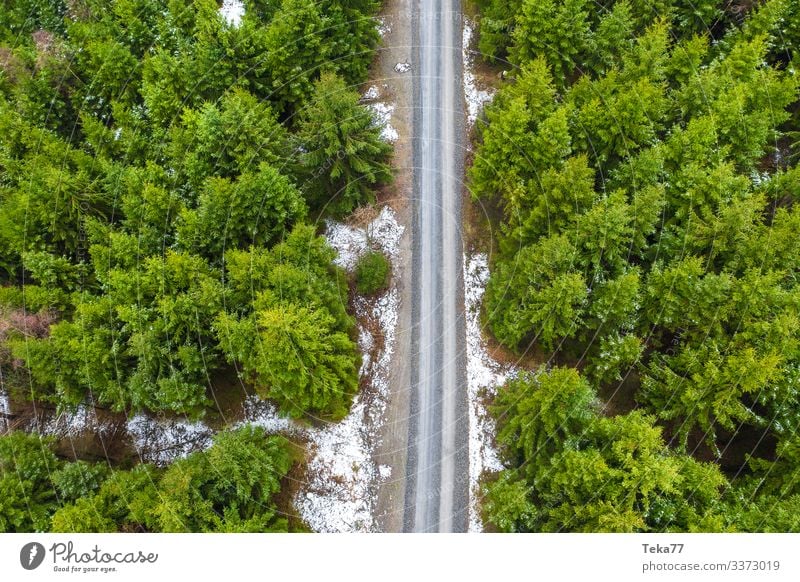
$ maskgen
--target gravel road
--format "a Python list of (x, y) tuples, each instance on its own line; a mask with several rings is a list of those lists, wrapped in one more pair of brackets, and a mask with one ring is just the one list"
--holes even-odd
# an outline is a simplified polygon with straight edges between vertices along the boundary
[(413, 126), (414, 174), (413, 283), (410, 417), (405, 495), (404, 530), (416, 532), (466, 532), (468, 513), (468, 427), (465, 367), (461, 219), (461, 178), (463, 170), (463, 106), (461, 48), (462, 22), (458, 0), (416, 0), (413, 13), (414, 61), (414, 119)]

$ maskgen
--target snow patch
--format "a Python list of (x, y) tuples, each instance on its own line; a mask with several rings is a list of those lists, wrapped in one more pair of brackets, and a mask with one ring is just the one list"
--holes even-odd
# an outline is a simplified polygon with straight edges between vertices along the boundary
[(372, 245), (378, 248), (394, 263), (399, 257), (399, 252), (400, 240), (404, 231), (404, 227), (400, 225), (393, 210), (389, 206), (384, 206), (381, 211), (378, 217), (369, 224), (366, 229), (366, 237)]
[(380, 36), (384, 38), (392, 32), (392, 28), (385, 17), (380, 17), (376, 19), (377, 21), (377, 29)]
[(379, 112), (379, 115), (385, 115), (385, 120), (381, 125), (382, 129), (381, 134), (382, 139), (390, 143), (396, 142), (399, 138), (399, 134), (395, 128), (390, 124), (391, 115), (395, 108), (395, 105), (390, 105), (380, 104), (385, 106), (385, 113)]
[[(98, 409), (90, 402), (80, 403), (77, 407), (60, 410), (45, 409), (36, 411), (32, 417), (24, 421), (18, 428), (25, 431), (53, 437), (57, 439), (72, 438), (88, 433), (104, 436), (113, 434), (117, 428), (117, 423), (112, 416), (102, 413), (98, 415)], [(6, 395), (4, 404), (2, 395), (0, 393), (0, 428), (4, 427), (3, 418), (3, 412), (10, 414), (10, 404)]]
[(353, 270), (358, 259), (366, 249), (366, 237), (363, 231), (329, 219), (326, 223), (326, 233), (325, 235), (329, 245), (337, 251), (337, 256), (334, 260), (334, 264), (344, 269), (349, 271)]
[(246, 425), (253, 425), (261, 427), (269, 434), (283, 433), (290, 434), (302, 433), (303, 429), (290, 419), (279, 415), (277, 408), (273, 403), (251, 395), (246, 398), (243, 404), (243, 420), (236, 424), (235, 428)]
[(162, 466), (184, 457), (193, 452), (206, 449), (211, 446), (214, 431), (203, 422), (190, 422), (186, 420), (162, 418), (155, 418), (142, 414), (138, 414), (127, 420), (127, 430), (142, 461), (149, 462)]
[(397, 130), (391, 125), (392, 116), (396, 107), (395, 104), (382, 101), (378, 101), (382, 92), (377, 85), (371, 85), (362, 96), (361, 100), (372, 112), (375, 125), (381, 128), (381, 138), (385, 141), (391, 143), (396, 142), (399, 137)]
[(394, 67), (395, 72), (402, 74), (406, 73), (410, 71), (412, 67), (410, 63), (406, 61), (405, 62), (397, 63)]
[(41, 421), (36, 428), (42, 434), (56, 436), (57, 438), (74, 437), (86, 432), (93, 432), (99, 434), (103, 434), (109, 431), (111, 427), (99, 419), (95, 407), (87, 404), (80, 404), (73, 410), (65, 410)]
[(223, 0), (222, 6), (220, 7), (219, 12), (226, 23), (233, 27), (239, 27), (245, 11), (244, 1), (240, 0)]
[(7, 393), (0, 387), (0, 433), (5, 432), (8, 428), (9, 423), (8, 418), (11, 413), (10, 405), (10, 401)]
[(469, 464), (470, 498), (468, 532), (482, 532), (482, 525), (479, 508), (480, 495), (479, 482), (481, 475), (485, 472), (495, 472), (504, 469), (493, 441), (496, 430), (495, 421), (488, 413), (483, 403), (484, 399), (495, 394), (499, 386), (519, 371), (516, 367), (499, 363), (489, 354), (481, 332), (480, 311), (484, 293), (489, 276), (488, 259), (484, 253), (470, 255), (464, 254), (464, 272), (467, 350), (467, 371), (469, 406)]
[(358, 228), (331, 220), (326, 221), (326, 238), (331, 247), (337, 251), (337, 257), (334, 261), (335, 264), (349, 271), (353, 270), (359, 258), (370, 246), (385, 253), (391, 261), (398, 257), (400, 239), (404, 229), (398, 222), (392, 208), (384, 206), (376, 219), (371, 222), (366, 228)]
[[(394, 285), (378, 298), (357, 297), (354, 303), (359, 322), (359, 346), (365, 355), (359, 375), (370, 382), (356, 397), (350, 412), (343, 421), (318, 429), (308, 429), (307, 434), (313, 456), (308, 465), (308, 484), (298, 493), (295, 504), (305, 522), (316, 532), (375, 532), (377, 528), (374, 517), (378, 485), (391, 476), (391, 468), (374, 463), (373, 454), (377, 445), (389, 394), (389, 367), (394, 348), (400, 295)], [(351, 270), (360, 256), (369, 248), (379, 248), (396, 264), (402, 228), (392, 210), (385, 206), (378, 217), (363, 229), (329, 221), (326, 234), (329, 243), (338, 253), (337, 264)], [(380, 331), (382, 346), (367, 329), (368, 324), (376, 325)]]
[(474, 72), (474, 60), (475, 52), (471, 50), (471, 45), (474, 32), (474, 24), (466, 17), (464, 20), (462, 39), (462, 55), (464, 64), (463, 75), (463, 80), (465, 100), (467, 105), (467, 113), (469, 125), (473, 125), (477, 119), (484, 105), (490, 102), (494, 96), (494, 91), (479, 88), (476, 76)]
[(381, 138), (385, 141), (391, 143), (396, 142), (399, 137), (397, 130), (391, 125), (392, 115), (395, 109), (395, 105), (391, 103), (377, 102), (366, 105), (372, 111), (376, 126), (381, 127)]
[(308, 467), (308, 482), (305, 490), (299, 493), (295, 503), (302, 517), (313, 530), (319, 532), (370, 532), (374, 530), (373, 517), (373, 506), (378, 474), (377, 468), (372, 460), (368, 429), (365, 423), (366, 407), (363, 397), (359, 394), (348, 416), (341, 422), (310, 433), (312, 457)]
[(379, 96), (379, 88), (375, 85), (371, 85), (367, 90), (361, 98), (365, 101), (369, 101), (376, 100)]
[(372, 351), (375, 346), (375, 340), (371, 333), (360, 325), (359, 330), (358, 346), (362, 354), (362, 364), (358, 373), (362, 376), (368, 371), (372, 361), (371, 354)]

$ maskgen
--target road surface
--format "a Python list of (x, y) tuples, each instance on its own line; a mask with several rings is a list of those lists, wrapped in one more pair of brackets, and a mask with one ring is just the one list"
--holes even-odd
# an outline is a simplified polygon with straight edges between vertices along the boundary
[(461, 218), (461, 178), (463, 170), (463, 97), (461, 73), (461, 45), (462, 23), (459, 0), (415, 0), (414, 19), (414, 194), (412, 343), (410, 415), (403, 530), (417, 532), (466, 532), (468, 517), (468, 430), (463, 301)]

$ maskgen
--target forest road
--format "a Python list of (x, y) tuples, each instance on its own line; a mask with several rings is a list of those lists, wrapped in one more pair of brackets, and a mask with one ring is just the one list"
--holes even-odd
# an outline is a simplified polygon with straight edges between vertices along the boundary
[(403, 529), (412, 532), (462, 532), (468, 529), (468, 429), (462, 259), (463, 255), (461, 202), (464, 149), (464, 128), (461, 37), (463, 28), (459, 0), (416, 0), (413, 13), (414, 75), (413, 157), (414, 161), (413, 277), (410, 415)]

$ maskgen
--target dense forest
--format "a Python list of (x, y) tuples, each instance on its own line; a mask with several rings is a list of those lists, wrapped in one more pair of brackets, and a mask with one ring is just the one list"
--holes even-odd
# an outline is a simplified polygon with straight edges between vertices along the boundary
[(50, 438), (16, 432), (0, 439), (0, 532), (43, 531), (84, 533), (98, 532), (287, 532), (288, 521), (276, 505), (275, 498), (281, 489), (281, 481), (297, 458), (297, 449), (281, 436), (268, 436), (259, 427), (245, 427), (219, 433), (208, 450), (193, 453), (163, 469), (141, 463), (129, 470), (112, 469), (106, 463), (68, 462), (59, 459), (52, 451), (53, 442)]
[(480, 48), (486, 59), (507, 71), (507, 81), (486, 113), (470, 178), (474, 196), (495, 210), (499, 231), (484, 315), (489, 330), (505, 346), (538, 362), (538, 367), (501, 387), (492, 407), (507, 468), (485, 485), (484, 517), (501, 531), (800, 531), (800, 283), (800, 209), (793, 206), (800, 195), (800, 110), (796, 69), (800, 62), (800, 4), (794, 1), (636, 0), (481, 0)]
[[(221, 376), (249, 383), (261, 397), (273, 400), (285, 416), (337, 419), (345, 415), (358, 386), (354, 319), (346, 312), (348, 283), (316, 226), (322, 216), (339, 216), (374, 199), (375, 189), (391, 179), (388, 144), (356, 89), (366, 78), (377, 41), (376, 0), (247, 0), (240, 23), (225, 19), (216, 0), (17, 0), (0, 9), (0, 365), (3, 388), (15, 402), (39, 402), (65, 410), (86, 403), (115, 411), (202, 416), (215, 400), (215, 379)], [(69, 462), (55, 457), (53, 441), (16, 432), (0, 439), (0, 531), (261, 531), (287, 528), (272, 499), (296, 457), (287, 441), (247, 428), (218, 435), (212, 447), (162, 470), (144, 465), (109, 468), (105, 463)]]

